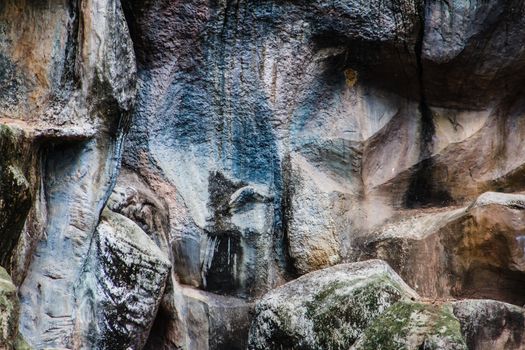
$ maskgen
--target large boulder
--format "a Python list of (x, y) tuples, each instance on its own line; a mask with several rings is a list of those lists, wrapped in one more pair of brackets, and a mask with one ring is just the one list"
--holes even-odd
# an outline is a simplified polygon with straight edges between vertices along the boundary
[(250, 330), (249, 349), (347, 349), (356, 341), (364, 330), (372, 323), (374, 319), (398, 301), (402, 300), (409, 301), (418, 297), (385, 262), (378, 260), (339, 265), (310, 273), (271, 291), (257, 302), (254, 319)]

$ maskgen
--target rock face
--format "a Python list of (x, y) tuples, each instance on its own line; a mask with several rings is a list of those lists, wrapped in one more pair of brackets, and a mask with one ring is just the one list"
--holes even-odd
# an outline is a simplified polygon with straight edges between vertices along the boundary
[[(522, 87), (525, 80), (525, 7), (521, 0), (333, 0), (234, 0), (209, 1), (195, 0), (1, 0), (0, 5), (0, 263), (11, 276), (20, 300), (19, 330), (34, 349), (219, 349), (270, 348), (285, 339), (307, 348), (367, 347), (524, 349), (520, 321), (525, 283), (525, 202), (525, 98)], [(348, 305), (337, 300), (362, 293), (366, 285), (386, 304), (368, 308), (358, 297), (353, 305), (371, 317), (349, 314)], [(328, 317), (327, 310), (356, 324), (349, 328)], [(409, 302), (409, 290), (400, 277), (423, 298)], [(351, 265), (347, 263), (381, 258), (393, 268), (374, 260)], [(343, 285), (329, 289), (336, 275)], [(258, 305), (248, 339), (254, 303)]]
[[(389, 262), (411, 286), (424, 296), (443, 298), (453, 297), (488, 298), (505, 301), (522, 306), (525, 300), (519, 291), (525, 280), (523, 233), (525, 229), (525, 196), (521, 194), (507, 194), (488, 192), (477, 198), (469, 207), (445, 211), (422, 213), (389, 223), (364, 238), (360, 249), (356, 250), (364, 259), (372, 257), (384, 259)], [(425, 261), (425, 264), (416, 264), (417, 261)]]
[(0, 75), (2, 82), (0, 97), (1, 148), (0, 173), (0, 201), (1, 263), (7, 267), (20, 289), (21, 303), (20, 330), (34, 348), (54, 347), (79, 348), (86, 346), (86, 339), (81, 336), (88, 331), (80, 311), (84, 292), (79, 284), (84, 278), (83, 269), (87, 261), (99, 215), (110, 193), (117, 174), (124, 132), (133, 104), (136, 91), (135, 59), (132, 45), (119, 1), (3, 1), (0, 7)]
[(525, 348), (525, 340), (523, 332), (524, 316), (523, 308), (491, 300), (465, 300), (453, 303), (454, 313), (461, 323), (461, 327), (469, 349), (521, 349)]

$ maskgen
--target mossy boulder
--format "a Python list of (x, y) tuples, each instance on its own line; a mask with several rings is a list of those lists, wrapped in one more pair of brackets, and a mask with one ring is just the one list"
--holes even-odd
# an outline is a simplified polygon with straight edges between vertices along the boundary
[(373, 321), (358, 340), (350, 349), (355, 350), (468, 350), (462, 334), (460, 322), (453, 314), (452, 306), (448, 304), (436, 305), (402, 301), (395, 304), (384, 313)]
[(18, 335), (19, 303), (17, 293), (17, 289), (12, 282), (11, 278), (4, 268), (0, 267), (0, 349), (12, 349), (17, 341)]
[(363, 262), (339, 265), (305, 275), (268, 293), (257, 303), (255, 316), (250, 329), (249, 349), (323, 349), (332, 350), (349, 348), (373, 320), (398, 301), (414, 299), (418, 297), (385, 262), (378, 260), (370, 260)]
[(0, 125), (0, 238), (0, 264), (7, 266), (10, 261), (11, 254), (18, 241), (24, 224), (32, 203), (31, 187), (24, 174), (24, 162), (27, 161), (26, 153), (24, 149), (23, 134), (21, 131), (15, 129), (4, 125)]

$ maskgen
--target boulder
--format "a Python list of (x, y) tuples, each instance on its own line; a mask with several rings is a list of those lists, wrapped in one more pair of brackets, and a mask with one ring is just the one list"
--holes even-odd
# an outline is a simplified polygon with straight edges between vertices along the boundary
[(377, 260), (339, 265), (310, 273), (271, 291), (257, 302), (254, 319), (250, 328), (249, 349), (347, 349), (354, 343), (373, 320), (398, 301), (403, 300), (409, 301), (418, 297), (385, 262)]
[(125, 217), (106, 209), (97, 228), (93, 251), (89, 262), (85, 268), (83, 282), (77, 288), (83, 292), (80, 313), (83, 322), (89, 325), (85, 336), (92, 348), (137, 349), (142, 349), (147, 340), (163, 295), (171, 264), (168, 258), (137, 224)]
[(463, 300), (452, 303), (454, 313), (461, 323), (461, 329), (469, 349), (474, 350), (486, 350), (499, 349), (512, 350), (525, 349), (525, 311), (520, 307), (505, 303), (492, 300)]

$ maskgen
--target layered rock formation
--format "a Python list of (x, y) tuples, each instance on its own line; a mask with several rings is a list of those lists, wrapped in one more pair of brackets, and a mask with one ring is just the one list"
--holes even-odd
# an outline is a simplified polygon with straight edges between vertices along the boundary
[[(12, 277), (8, 301), (16, 306), (15, 288), (20, 301), (19, 319), (13, 306), (0, 310), (2, 348), (25, 347), (18, 330), (33, 349), (243, 349), (247, 348), (334, 349), (520, 349), (525, 348), (521, 289), (525, 286), (525, 215), (524, 97), (520, 88), (524, 80), (525, 5), (519, 0), (337, 0), (333, 1), (5, 0), (0, 5), (0, 263)], [(367, 305), (368, 288), (379, 301)]]

